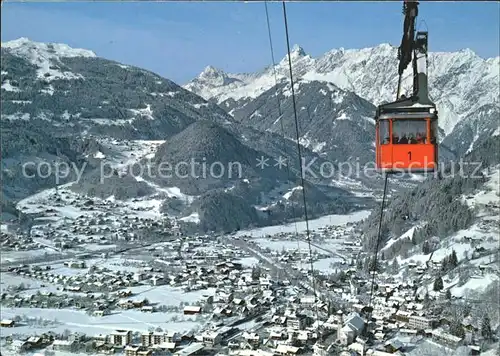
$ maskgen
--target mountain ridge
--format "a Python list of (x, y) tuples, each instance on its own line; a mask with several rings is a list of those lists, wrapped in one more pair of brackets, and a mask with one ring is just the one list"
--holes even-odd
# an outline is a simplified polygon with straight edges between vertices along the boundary
[[(444, 133), (443, 142), (460, 155), (465, 154), (479, 140), (475, 137), (485, 134), (489, 135), (497, 129), (497, 122), (500, 91), (498, 87), (499, 75), (500, 57), (482, 58), (469, 48), (453, 52), (429, 52), (429, 91), (440, 112), (440, 126)], [(359, 49), (333, 49), (316, 58), (306, 55), (297, 57), (292, 63), (295, 81), (302, 79), (331, 83), (344, 90), (352, 92), (375, 105), (385, 102), (393, 101), (397, 84), (397, 47), (384, 43), (377, 46)], [(276, 85), (288, 80), (288, 63), (286, 55), (275, 67), (278, 84), (274, 79), (274, 71), (271, 65), (260, 72), (234, 75), (238, 80), (226, 86), (199, 82), (195, 79), (183, 87), (219, 104), (232, 115), (234, 109), (239, 110)], [(411, 65), (403, 74), (402, 89), (408, 94), (412, 84)], [(219, 74), (231, 79), (234, 74), (222, 72)]]

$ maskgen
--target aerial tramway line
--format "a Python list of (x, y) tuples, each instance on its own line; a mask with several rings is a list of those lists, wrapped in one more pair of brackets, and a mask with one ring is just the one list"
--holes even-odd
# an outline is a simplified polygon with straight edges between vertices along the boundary
[[(291, 57), (291, 53), (288, 26), (286, 6), (285, 1), (282, 1), (283, 17), (286, 40), (288, 59), (288, 63), (294, 116), (294, 122), (297, 146), (297, 153), (300, 171), (299, 183), (302, 189), (303, 202), (304, 208), (304, 215), (306, 227), (306, 239), (308, 246), (310, 268), (310, 272), (312, 279), (312, 288), (314, 296), (317, 300), (321, 294), (317, 291), (315, 278), (314, 275), (314, 268), (312, 256), (312, 247), (310, 239), (310, 233), (307, 207), (306, 202), (305, 182), (302, 165), (302, 156), (300, 140), (299, 128), (294, 87), (294, 82)], [(267, 6), (267, 1), (264, 1), (265, 7), (270, 49), (273, 67), (275, 84), (277, 95), (277, 79), (275, 69), (276, 65), (274, 57), (274, 49), (273, 49), (269, 18)], [(280, 99), (276, 94), (279, 117), (281, 124), (282, 135), (284, 136), (284, 128), (283, 124)], [(300, 247), (300, 241), (297, 228), (297, 222), (295, 222), (295, 226), (298, 248)], [(287, 167), (288, 179), (291, 179), (288, 162)], [(318, 318), (318, 307), (316, 302), (315, 314)], [(291, 161), (288, 157), (287, 162)], [(307, 287), (304, 283), (303, 287)]]

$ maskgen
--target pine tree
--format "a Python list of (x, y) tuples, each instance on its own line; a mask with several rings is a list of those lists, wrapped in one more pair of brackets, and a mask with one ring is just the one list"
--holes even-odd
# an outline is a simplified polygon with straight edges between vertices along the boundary
[(452, 253), (451, 253), (449, 261), (452, 266), (455, 267), (458, 265), (458, 260), (455, 250), (452, 250)]
[(363, 263), (362, 259), (359, 258), (356, 262), (356, 267), (358, 271), (364, 270), (363, 269)]
[(424, 298), (423, 302), (424, 306), (429, 306), (430, 302), (430, 298), (428, 292), (426, 292), (425, 296), (424, 294)]
[(449, 261), (448, 257), (445, 257), (441, 262), (441, 270), (444, 274), (445, 273), (448, 271), (448, 267)]
[(452, 324), (450, 326), (450, 333), (455, 336), (462, 338), (465, 336), (465, 332), (463, 327), (460, 322), (459, 320), (452, 322)]
[(451, 298), (452, 298), (450, 289), (446, 290), (446, 298), (447, 300), (451, 300)]
[(397, 274), (399, 272), (399, 268), (400, 268), (399, 264), (396, 258), (393, 260), (392, 267), (392, 272), (393, 274)]
[(481, 324), (481, 335), (482, 335), (484, 339), (488, 341), (492, 339), (493, 334), (492, 332), (490, 320), (487, 314), (485, 314), (482, 319)]
[(433, 289), (434, 291), (438, 291), (442, 290), (444, 286), (443, 281), (441, 277), (437, 277), (434, 282)]
[(254, 266), (252, 269), (252, 273), (251, 275), (253, 280), (257, 280), (259, 279), (261, 275), (261, 271), (259, 267), (258, 266)]
[(375, 257), (371, 259), (370, 259), (368, 264), (369, 268), (368, 270), (369, 272), (374, 271), (378, 271), (379, 267), (378, 269), (379, 266), (377, 262)]
[(424, 243), (422, 245), (422, 253), (426, 255), (430, 253), (431, 253), (431, 247), (429, 242), (428, 241), (424, 241)]

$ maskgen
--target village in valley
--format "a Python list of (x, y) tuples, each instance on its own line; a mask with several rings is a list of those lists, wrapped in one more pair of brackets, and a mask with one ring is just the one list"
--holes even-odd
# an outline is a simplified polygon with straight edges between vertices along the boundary
[[(368, 211), (323, 217), (312, 222), (308, 237), (301, 222), (224, 234), (186, 234), (177, 220), (158, 219), (155, 202), (136, 200), (129, 203), (93, 198), (80, 198), (64, 187), (45, 191), (20, 203), (20, 208), (38, 221), (28, 231), (7, 229), (2, 232), (1, 325), (2, 355), (115, 354), (130, 356), (165, 355), (374, 355), (410, 355), (420, 353), (427, 347), (448, 354), (461, 350), (468, 355), (479, 355), (484, 338), (481, 321), (465, 318), (460, 321), (461, 337), (450, 331), (457, 321), (442, 312), (445, 308), (466, 298), (467, 284), (480, 283), (498, 274), (498, 264), (492, 263), (494, 243), (474, 240), (497, 223), (492, 217), (498, 208), (487, 202), (490, 213), (476, 227), (478, 231), (455, 236), (456, 248), (447, 246), (435, 253), (435, 259), (415, 258), (393, 262), (383, 261), (380, 271), (371, 271), (360, 263), (368, 257), (362, 248), (363, 235), (357, 223), (368, 216)], [(466, 255), (460, 247), (475, 246), (470, 252), (472, 278), (460, 287), (448, 275), (436, 285), (436, 278), (444, 263), (456, 263)], [(412, 229), (402, 238), (411, 238)]]

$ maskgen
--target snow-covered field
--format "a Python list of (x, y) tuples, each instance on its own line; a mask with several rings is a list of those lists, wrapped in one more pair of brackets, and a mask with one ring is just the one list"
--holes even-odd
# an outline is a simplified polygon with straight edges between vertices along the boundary
[(321, 259), (319, 260), (314, 262), (313, 265), (314, 270), (316, 270), (325, 273), (331, 273), (335, 270), (330, 265), (338, 263), (342, 261), (342, 259), (333, 257), (330, 258)]
[(459, 287), (458, 286), (451, 289), (452, 296), (462, 296), (466, 297), (469, 292), (479, 293), (484, 292), (485, 289), (493, 283), (499, 283), (499, 276), (491, 273), (483, 276), (477, 275), (472, 277), (463, 285)]
[(409, 229), (409, 230), (399, 237), (397, 238), (392, 238), (387, 241), (385, 245), (381, 250), (382, 251), (383, 251), (390, 248), (392, 245), (398, 241), (407, 239), (411, 239), (411, 238), (417, 227), (418, 226), (415, 226)]
[(82, 246), (85, 250), (90, 251), (99, 251), (104, 250), (113, 249), (117, 247), (117, 245), (113, 244), (103, 244), (105, 245), (97, 244), (85, 244)]
[(215, 289), (211, 288), (187, 292), (182, 291), (180, 288), (175, 288), (167, 285), (159, 286), (140, 286), (128, 288), (135, 294), (133, 299), (142, 298), (147, 298), (150, 303), (158, 303), (158, 305), (177, 306), (182, 302), (186, 303), (194, 303), (200, 300), (203, 295), (215, 295)]
[(0, 259), (2, 263), (11, 262), (21, 262), (24, 260), (35, 257), (40, 257), (46, 254), (51, 255), (58, 254), (58, 252), (52, 249), (48, 248), (44, 248), (42, 249), (31, 250), (21, 251), (0, 251)]
[(247, 257), (239, 259), (236, 261), (239, 262), (245, 267), (252, 267), (259, 264), (259, 260), (257, 258), (253, 257)]
[(50, 273), (56, 274), (60, 276), (69, 276), (67, 277), (85, 275), (89, 269), (71, 268), (67, 267), (62, 264), (63, 263), (59, 263), (57, 264), (52, 265), (51, 264), (52, 268), (50, 271)]
[[(283, 239), (258, 238), (253, 240), (259, 246), (264, 249), (269, 248), (270, 250), (279, 252), (286, 251), (292, 251), (299, 250), (300, 252), (308, 254), (309, 252), (309, 247), (308, 243), (302, 240), (292, 239), (287, 240)], [(341, 248), (341, 240), (326, 240), (320, 243), (314, 241), (313, 244), (316, 244), (311, 246), (311, 250), (318, 253), (326, 254), (330, 251), (335, 252)]]
[[(182, 307), (179, 311), (164, 313), (160, 312), (146, 313), (135, 310), (114, 310), (111, 315), (96, 317), (88, 315), (83, 311), (70, 309), (11, 308), (3, 307), (0, 312), (0, 318), (5, 319), (11, 319), (17, 316), (25, 316), (29, 318), (40, 318), (47, 320), (60, 322), (59, 324), (50, 327), (51, 331), (62, 333), (66, 329), (94, 335), (124, 328), (136, 331), (145, 331), (152, 327), (172, 331), (188, 331), (200, 325), (200, 320), (195, 317), (182, 315)], [(167, 285), (159, 286), (144, 286), (130, 287), (133, 294), (132, 299), (141, 299), (146, 298), (151, 303), (158, 305), (174, 306), (179, 307), (181, 303), (195, 303), (204, 295), (214, 295), (215, 289), (209, 289), (185, 292), (179, 288), (175, 288)], [(56, 286), (41, 288), (41, 282), (8, 274), (2, 274), (2, 290), (8, 285), (17, 285), (22, 282), (31, 287), (20, 294), (35, 294), (38, 290), (58, 293)], [(34, 326), (21, 326), (6, 330), (2, 329), (2, 336), (17, 334), (28, 334), (41, 333), (47, 331), (47, 326), (38, 328)]]
[(111, 167), (126, 171), (128, 167), (136, 163), (141, 159), (144, 158), (148, 159), (153, 157), (158, 147), (166, 141), (162, 140), (138, 140), (124, 141), (113, 139), (114, 140), (106, 139), (99, 140), (99, 142), (104, 152), (99, 151), (94, 154), (94, 157), (102, 159), (105, 164)]
[[(344, 225), (349, 222), (356, 222), (368, 217), (371, 212), (367, 210), (361, 210), (351, 214), (341, 215), (331, 214), (333, 215), (328, 215), (309, 221), (309, 229), (312, 230), (329, 225), (339, 226)], [(294, 233), (295, 231), (302, 232), (306, 231), (306, 225), (305, 221), (300, 221), (300, 222), (281, 225), (268, 226), (254, 229), (242, 230), (237, 232), (235, 236), (243, 236), (245, 235), (255, 237), (263, 237), (267, 235), (272, 235), (280, 233)]]
[(104, 258), (98, 258), (94, 259), (86, 260), (87, 266), (95, 265), (96, 267), (108, 269), (112, 271), (119, 271), (133, 273), (141, 271), (140, 263), (144, 261), (137, 260), (133, 260), (129, 258), (125, 257), (117, 256), (118, 257)]
[[(286, 251), (293, 251), (298, 249), (299, 251), (306, 252), (308, 251), (308, 245), (306, 242), (299, 240), (280, 240), (282, 239), (273, 240), (266, 238), (260, 238), (252, 240), (259, 246), (264, 249), (268, 248), (273, 251), (279, 251), (277, 252)], [(322, 251), (313, 247), (313, 251)]]
[[(43, 292), (48, 292), (57, 293), (59, 288), (55, 285), (48, 282), (43, 281), (39, 281), (35, 279), (30, 278), (26, 278), (12, 273), (8, 273), (2, 272), (0, 280), (0, 293), (8, 292), (6, 290), (11, 286), (16, 287), (22, 284), (27, 288), (23, 291), (17, 293), (21, 296), (36, 294), (38, 291)], [(44, 287), (41, 286), (44, 285)]]
[[(190, 330), (201, 324), (192, 317), (183, 316), (182, 313), (146, 313), (134, 310), (126, 310), (102, 317), (89, 316), (85, 312), (81, 311), (66, 309), (12, 308), (1, 308), (0, 315), (2, 319), (11, 319), (17, 316), (25, 316), (33, 318), (41, 318), (47, 320), (59, 322), (61, 324), (50, 327), (50, 331), (62, 333), (66, 330), (82, 332), (88, 335), (95, 335), (112, 331), (118, 329), (127, 329), (142, 332), (146, 331), (153, 326), (155, 328), (160, 327), (165, 330), (181, 332)], [(44, 327), (24, 326), (2, 329), (2, 336), (6, 336), (14, 334), (40, 334), (48, 330), (47, 326)], [(177, 317), (177, 321), (171, 319)]]

